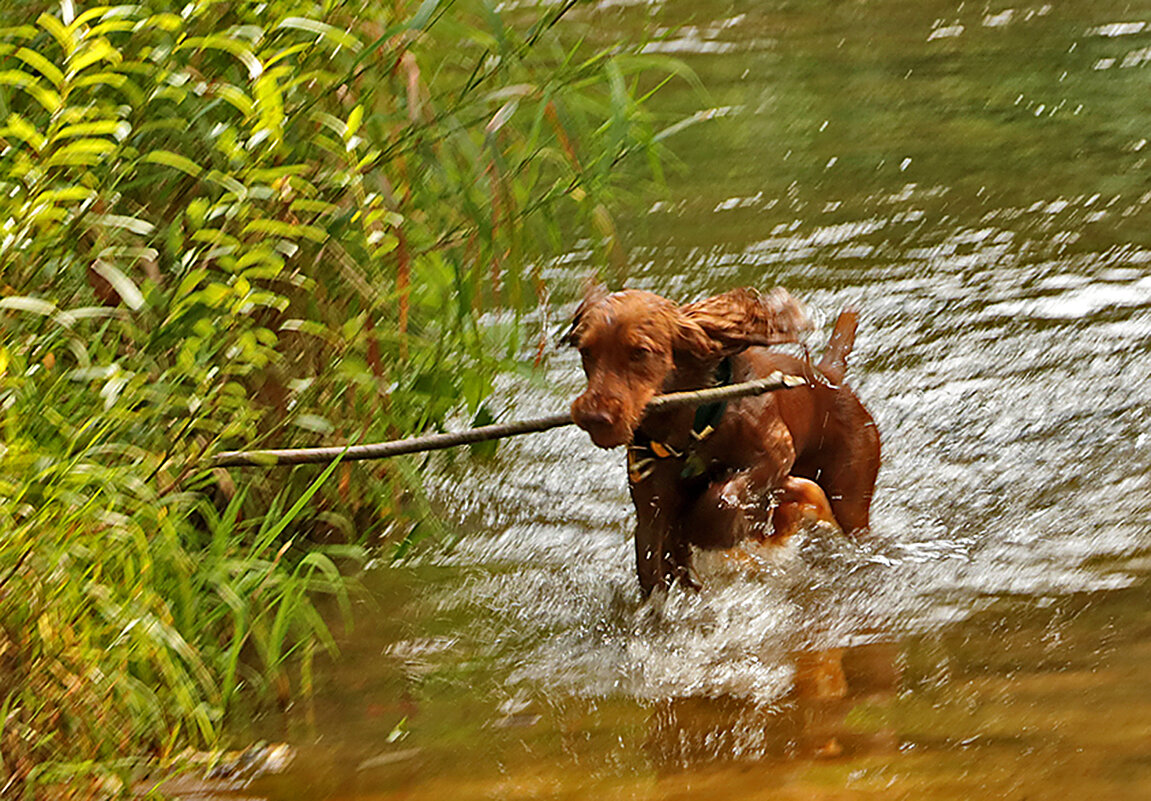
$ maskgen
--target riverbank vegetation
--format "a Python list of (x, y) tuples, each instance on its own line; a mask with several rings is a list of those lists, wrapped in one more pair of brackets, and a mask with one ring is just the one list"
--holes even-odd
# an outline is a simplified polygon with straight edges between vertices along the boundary
[(519, 314), (547, 301), (541, 254), (562, 252), (578, 235), (609, 256), (616, 246), (608, 210), (614, 177), (628, 153), (653, 166), (657, 138), (642, 114), (635, 75), (674, 68), (621, 46), (595, 53), (558, 30), (575, 3), (516, 9), (483, 2), (327, 0), (159, 0), (129, 5), (8, 1), (0, 6), (0, 683), (0, 788), (37, 796), (63, 786), (83, 796), (127, 789), (143, 764), (164, 763), (185, 747), (214, 747), (232, 711), (307, 693), (313, 660), (334, 642), (316, 606), (325, 595), (348, 616), (351, 572), (370, 538), (402, 548), (425, 510), (409, 501), (417, 467), (402, 462), (269, 473), (205, 469), (204, 458), (227, 447), (307, 445), (375, 440), (435, 429), (451, 414), (490, 419), (484, 401), (501, 366), (545, 344), (544, 326), (484, 326), (479, 317), (493, 307)]

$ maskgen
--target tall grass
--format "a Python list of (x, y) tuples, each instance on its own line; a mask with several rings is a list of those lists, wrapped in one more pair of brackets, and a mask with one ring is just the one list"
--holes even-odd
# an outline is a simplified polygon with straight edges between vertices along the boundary
[(503, 11), (493, 2), (162, 0), (129, 5), (7, 1), (0, 13), (0, 789), (36, 794), (65, 784), (83, 796), (122, 789), (140, 760), (165, 759), (186, 745), (215, 745), (236, 701), (287, 699), (298, 693), (316, 651), (334, 647), (316, 599), (330, 595), (348, 615), (348, 571), (366, 534), (411, 531), (410, 466), (305, 470), (271, 476), (206, 470), (203, 458), (219, 449), (256, 444), (292, 445), (383, 438), (438, 427), (450, 412), (482, 417), (496, 371), (545, 332), (486, 328), (476, 322), (487, 307), (523, 310), (546, 300), (540, 255), (587, 235), (607, 259), (615, 247), (608, 206), (621, 161), (629, 153), (653, 155), (658, 142), (635, 96), (640, 72), (675, 68), (622, 47), (593, 53), (560, 23), (575, 3)]

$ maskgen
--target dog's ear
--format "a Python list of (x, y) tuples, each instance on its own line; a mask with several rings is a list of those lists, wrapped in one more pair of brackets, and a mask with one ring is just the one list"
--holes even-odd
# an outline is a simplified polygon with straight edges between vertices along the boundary
[(713, 342), (712, 348), (726, 356), (752, 346), (761, 346), (800, 341), (801, 336), (813, 327), (802, 304), (782, 288), (776, 288), (765, 294), (754, 289), (745, 287), (683, 306), (681, 311), (688, 327), (695, 326)]
[(723, 348), (719, 342), (711, 337), (708, 333), (699, 323), (692, 319), (681, 309), (675, 309), (675, 328), (673, 340), (673, 346), (676, 351), (688, 353), (700, 360), (718, 359), (724, 355)]
[(580, 333), (585, 316), (589, 310), (607, 298), (609, 293), (605, 287), (596, 281), (589, 281), (585, 288), (584, 297), (576, 309), (569, 327), (559, 340), (559, 345), (578, 346)]

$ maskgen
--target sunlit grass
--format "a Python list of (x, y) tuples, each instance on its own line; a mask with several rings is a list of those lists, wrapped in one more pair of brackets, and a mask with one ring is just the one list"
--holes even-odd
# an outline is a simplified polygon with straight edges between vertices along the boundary
[[(505, 13), (485, 2), (398, 4), (364, 2), (203, 0), (112, 6), (68, 1), (0, 4), (0, 653), (0, 789), (10, 793), (99, 795), (125, 790), (144, 765), (162, 764), (186, 747), (215, 747), (237, 705), (286, 702), (309, 689), (313, 659), (336, 650), (328, 620), (347, 621), (361, 547), (385, 537), (402, 554), (427, 530), (416, 464), (227, 473), (205, 467), (206, 457), (224, 448), (381, 440), (440, 427), (449, 413), (488, 420), (485, 403), (497, 371), (548, 336), (543, 326), (479, 326), (479, 314), (495, 306), (519, 314), (546, 300), (542, 254), (581, 234), (605, 261), (619, 249), (607, 205), (629, 153), (657, 167), (658, 139), (637, 100), (640, 75), (653, 67), (674, 75), (674, 62), (632, 54), (622, 45), (600, 53), (556, 32), (571, 4)], [(339, 616), (320, 613), (320, 598), (332, 598)]]

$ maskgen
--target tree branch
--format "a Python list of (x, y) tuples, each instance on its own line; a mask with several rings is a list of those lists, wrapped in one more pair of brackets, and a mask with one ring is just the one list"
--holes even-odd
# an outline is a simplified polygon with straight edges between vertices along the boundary
[[(387, 442), (353, 446), (221, 452), (210, 459), (209, 466), (216, 467), (259, 466), (263, 467), (329, 462), (341, 456), (343, 461), (370, 460), (441, 449), (547, 430), (573, 424), (570, 412), (479, 427), (458, 432), (441, 433)], [(673, 407), (699, 405), (797, 387), (806, 383), (805, 379), (777, 372), (765, 378), (720, 387), (661, 395), (654, 398), (646, 408), (646, 414)]]

